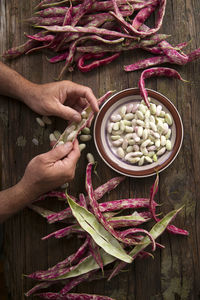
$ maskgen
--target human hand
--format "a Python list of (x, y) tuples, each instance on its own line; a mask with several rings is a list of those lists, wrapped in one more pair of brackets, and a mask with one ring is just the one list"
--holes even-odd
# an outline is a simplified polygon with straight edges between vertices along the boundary
[(24, 101), (31, 109), (38, 113), (42, 115), (50, 116), (52, 115), (60, 117), (64, 119), (77, 122), (77, 123), (81, 121), (81, 117), (80, 112), (86, 105), (88, 102), (91, 106), (94, 112), (98, 112), (98, 102), (91, 89), (85, 86), (65, 80), (65, 81), (56, 82), (38, 85), (32, 85), (30, 90)]
[(74, 178), (75, 172), (76, 164), (80, 156), (80, 152), (79, 147), (77, 139), (73, 144), (69, 142), (63, 145), (61, 145), (53, 149), (46, 153), (37, 156), (30, 161), (26, 169), (23, 177), (19, 183), (23, 191), (29, 202), (29, 203), (36, 199), (41, 195), (53, 189), (58, 187)]

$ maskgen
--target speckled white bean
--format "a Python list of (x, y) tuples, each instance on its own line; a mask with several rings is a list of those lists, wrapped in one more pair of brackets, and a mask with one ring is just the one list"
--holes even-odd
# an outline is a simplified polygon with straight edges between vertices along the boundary
[(145, 122), (144, 126), (147, 130), (148, 129), (150, 128), (150, 124), (149, 120), (146, 119)]
[(139, 104), (135, 103), (134, 102), (132, 109), (132, 113), (135, 113), (138, 108)]
[(57, 140), (54, 134), (52, 132), (49, 136), (49, 140), (52, 142), (56, 141), (54, 142), (58, 141)]
[(127, 126), (131, 126), (133, 121), (132, 119), (132, 121), (124, 120), (123, 121), (124, 125)]
[(150, 115), (151, 113), (149, 109), (147, 111), (146, 109), (145, 115), (145, 119), (149, 119), (150, 117)]
[(158, 140), (155, 140), (155, 145), (158, 149), (160, 146), (160, 139), (156, 139)]
[(160, 139), (161, 146), (165, 146), (166, 144), (166, 138), (163, 134)]
[(147, 150), (150, 151), (154, 151), (158, 148), (154, 145), (147, 147)]
[(75, 131), (75, 128), (76, 130), (77, 126), (73, 124), (69, 126), (68, 126), (65, 132), (66, 132), (67, 136), (68, 135), (72, 132)]
[(109, 134), (110, 132), (111, 134), (112, 130), (114, 123), (113, 122), (109, 122), (107, 126), (107, 130)]
[(169, 127), (170, 126), (166, 123), (163, 123), (163, 132), (162, 132), (165, 136), (167, 134)]
[(148, 146), (151, 141), (152, 140), (148, 139), (144, 141), (141, 145), (142, 148), (144, 148)]
[(154, 103), (150, 103), (150, 110), (152, 114), (156, 114), (156, 105)]
[(81, 143), (80, 145), (79, 143), (79, 148), (80, 152), (84, 150), (86, 148), (86, 144), (85, 143)]
[(169, 126), (171, 126), (173, 122), (171, 115), (168, 113), (166, 113), (165, 116), (165, 120)]
[(169, 127), (167, 134), (165, 135), (166, 139), (169, 139), (171, 135), (171, 131), (172, 132), (170, 128)]
[(119, 147), (116, 152), (117, 152), (117, 154), (120, 158), (124, 158), (125, 154), (125, 153), (122, 147)]
[(150, 133), (154, 138), (159, 139), (160, 138), (160, 134), (157, 132), (155, 132), (151, 130)]
[(164, 125), (162, 121), (161, 123), (160, 120), (157, 124), (157, 129), (160, 134), (162, 133), (164, 129)]
[(90, 135), (80, 135), (80, 140), (84, 142), (90, 141), (92, 138), (92, 136)]
[(136, 114), (138, 118), (138, 119), (143, 120), (144, 120), (144, 115), (139, 109), (138, 111), (137, 109)]
[(142, 136), (145, 141), (148, 137), (149, 133), (148, 129), (145, 128), (142, 133)]
[(162, 106), (160, 105), (159, 104), (156, 108), (156, 115), (159, 116), (160, 116), (160, 114), (162, 110)]
[(136, 143), (134, 139), (129, 139), (128, 142), (128, 144), (132, 146), (132, 145), (136, 145), (134, 144)]
[(123, 138), (121, 138), (117, 140), (112, 142), (113, 146), (117, 146), (115, 147), (121, 146), (123, 142)]
[(88, 162), (94, 164), (95, 162), (94, 156), (90, 153), (87, 153), (86, 157), (87, 157)]
[(130, 133), (134, 132), (133, 131), (133, 127), (127, 126), (125, 126), (125, 132)]
[(68, 141), (72, 141), (76, 136), (77, 135), (77, 131), (75, 130), (73, 131), (68, 135), (66, 140)]
[(123, 150), (126, 150), (128, 146), (128, 140), (126, 139), (124, 139), (122, 145)]
[(142, 104), (140, 104), (138, 108), (139, 110), (140, 111), (141, 111), (144, 116), (147, 110), (148, 109), (146, 105)]
[(134, 140), (137, 142), (141, 141), (140, 140), (140, 138), (136, 133), (132, 133), (134, 134), (132, 135)]
[(148, 156), (150, 157), (154, 157), (152, 156), (156, 153), (153, 151), (149, 151)]
[(156, 154), (154, 154), (153, 157), (153, 161), (156, 162), (157, 162), (158, 159)]
[(122, 121), (121, 119), (120, 124), (119, 126), (121, 131), (124, 131), (126, 126), (126, 124), (125, 126), (123, 119)]
[(166, 143), (166, 149), (169, 151), (171, 151), (172, 147), (171, 141), (169, 140), (167, 140)]
[(119, 135), (112, 135), (111, 138), (114, 142), (115, 141), (121, 138), (121, 136)]
[(131, 145), (127, 147), (126, 152), (129, 153), (133, 151), (133, 145), (132, 147)]
[(115, 123), (115, 122), (119, 122), (121, 119), (121, 118), (120, 114), (115, 114), (117, 115), (112, 115), (111, 117), (111, 121)]
[(165, 113), (166, 114), (164, 110), (161, 110), (160, 115), (160, 117), (165, 117)]
[(33, 144), (37, 146), (39, 145), (39, 143), (38, 139), (34, 138), (33, 137), (32, 142)]
[(111, 134), (114, 135), (120, 135), (125, 131), (119, 130), (115, 130), (117, 131), (113, 130)]
[(143, 127), (141, 126), (139, 126), (136, 132), (139, 137), (142, 137), (143, 135)]
[(148, 157), (150, 156), (145, 156), (144, 158), (147, 162), (152, 163), (153, 162), (152, 158)]
[(138, 162), (138, 165), (141, 166), (144, 164), (144, 158), (146, 157), (142, 156)]
[(117, 122), (113, 124), (113, 130), (119, 130), (119, 126), (120, 124), (121, 123)]
[(166, 147), (163, 147), (159, 150), (158, 150), (156, 154), (158, 155), (156, 156), (160, 156), (164, 154), (166, 150)]
[(149, 121), (155, 123), (155, 118), (152, 114), (149, 118)]
[(134, 138), (133, 133), (128, 133), (125, 135), (125, 140), (126, 138), (129, 142), (129, 140)]
[(136, 124), (143, 127), (145, 126), (145, 122), (141, 120), (136, 120)]
[(140, 159), (140, 157), (134, 157), (132, 156), (133, 152), (130, 153), (129, 153), (125, 156), (125, 160), (130, 161), (128, 162), (135, 164), (133, 163), (137, 163)]
[(60, 137), (61, 135), (61, 134), (58, 130), (55, 130), (53, 133), (57, 141)]
[(83, 128), (81, 132), (84, 134), (90, 134), (90, 128), (86, 127), (84, 128)]
[(134, 118), (134, 114), (133, 113), (129, 113), (124, 116), (125, 120), (132, 120)]
[(155, 123), (153, 122), (149, 122), (150, 126), (154, 132), (157, 132), (157, 127)]
[(139, 145), (135, 144), (134, 146), (133, 144), (133, 151), (138, 152), (140, 148), (139, 149)]
[(148, 151), (146, 147), (140, 147), (140, 150), (145, 156), (148, 155), (149, 152)]
[(123, 105), (120, 109), (120, 114), (122, 118), (125, 116), (127, 109), (126, 105)]
[(82, 118), (86, 118), (85, 119), (89, 116), (88, 115), (86, 111), (84, 109), (81, 113)]
[(45, 124), (41, 118), (37, 117), (36, 120), (36, 121), (42, 128), (43, 126), (44, 128)]
[(127, 111), (127, 113), (131, 113), (134, 105), (132, 104), (134, 103), (131, 103), (127, 105), (126, 113)]

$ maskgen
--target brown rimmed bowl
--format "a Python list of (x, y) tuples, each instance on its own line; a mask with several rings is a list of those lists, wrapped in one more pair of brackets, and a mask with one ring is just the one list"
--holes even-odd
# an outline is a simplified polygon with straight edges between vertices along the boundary
[(141, 100), (140, 92), (138, 88), (129, 88), (121, 91), (110, 97), (102, 106), (96, 118), (94, 126), (94, 139), (97, 150), (99, 154), (105, 163), (111, 168), (117, 172), (124, 175), (132, 177), (146, 177), (151, 176), (166, 169), (174, 160), (179, 152), (182, 144), (183, 136), (183, 126), (181, 118), (176, 108), (170, 100), (163, 95), (151, 89), (147, 89), (148, 95), (151, 99), (151, 102), (157, 104), (155, 105), (162, 104), (164, 111), (170, 113), (173, 119), (173, 123), (171, 127), (172, 132), (171, 137), (172, 146), (172, 150), (166, 152), (155, 162), (141, 166), (131, 164), (122, 160), (122, 159), (116, 156), (112, 150), (108, 135), (106, 128), (112, 114), (120, 107), (125, 104), (133, 102), (140, 102)]

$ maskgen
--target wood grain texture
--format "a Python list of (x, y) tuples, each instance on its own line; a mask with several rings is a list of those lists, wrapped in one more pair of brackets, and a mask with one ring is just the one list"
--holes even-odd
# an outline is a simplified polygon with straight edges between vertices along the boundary
[[(200, 263), (199, 259), (200, 239), (200, 163), (200, 124), (199, 120), (200, 110), (199, 92), (200, 88), (200, 60), (183, 66), (175, 67), (189, 83), (183, 83), (176, 80), (164, 78), (147, 80), (146, 86), (164, 94), (176, 105), (182, 118), (184, 126), (184, 136), (183, 145), (179, 155), (172, 165), (160, 175), (160, 186), (157, 200), (164, 205), (160, 209), (165, 213), (175, 208), (185, 205), (181, 213), (177, 216), (176, 225), (187, 229), (190, 233), (189, 237), (174, 236), (166, 233), (158, 240), (166, 246), (164, 250), (157, 250), (154, 259), (136, 260), (128, 270), (109, 282), (103, 280), (94, 282), (81, 284), (75, 291), (104, 294), (119, 300), (195, 300), (200, 299)], [(4, 223), (4, 258), (6, 281), (10, 300), (17, 300), (24, 299), (24, 292), (33, 286), (33, 281), (22, 278), (22, 274), (27, 274), (40, 269), (45, 269), (64, 258), (80, 245), (81, 240), (55, 240), (41, 241), (41, 237), (63, 226), (59, 224), (47, 225), (44, 220), (33, 212), (26, 209)], [(0, 97), (0, 114), (1, 126), (0, 133), (2, 152), (2, 187), (6, 188), (16, 183), (22, 176), (26, 166), (32, 157), (49, 149), (48, 134), (55, 129), (63, 129), (67, 123), (55, 118), (52, 126), (42, 130), (35, 121), (36, 114), (16, 100)], [(129, 53), (125, 53), (113, 63), (107, 66), (94, 70), (87, 74), (82, 74), (76, 70), (72, 74), (68, 74), (65, 78), (91, 87), (97, 97), (112, 89), (119, 90), (136, 86), (141, 72), (125, 73), (122, 68), (124, 64), (129, 64), (147, 56), (145, 52), (137, 50)], [(169, 40), (173, 45), (185, 41), (191, 41), (186, 50), (188, 52), (200, 46), (200, 23), (199, 19), (200, 5), (200, 0), (168, 0), (165, 19), (160, 32), (172, 35)], [(37, 1), (15, 0), (0, 0), (0, 54), (9, 48), (25, 41), (24, 32), (33, 32), (22, 20), (30, 16)], [(29, 56), (25, 56), (7, 63), (29, 80), (40, 83), (44, 83), (53, 81), (63, 64), (51, 65), (46, 61), (45, 54), (38, 53)], [(105, 196), (105, 201), (131, 196), (142, 197), (147, 197), (154, 178), (140, 179), (127, 178), (123, 184), (110, 194)], [(78, 163), (75, 180), (70, 185), (70, 193), (76, 195), (84, 190), (84, 181), (86, 162), (86, 150), (84, 150), (81, 158)], [(92, 141), (88, 146), (98, 162), (98, 171), (99, 177), (93, 177), (95, 187), (117, 174), (111, 170), (101, 161)], [(64, 206), (52, 199), (42, 204), (52, 209), (59, 210)], [(34, 146), (31, 141), (33, 136), (39, 137), (39, 147)]]

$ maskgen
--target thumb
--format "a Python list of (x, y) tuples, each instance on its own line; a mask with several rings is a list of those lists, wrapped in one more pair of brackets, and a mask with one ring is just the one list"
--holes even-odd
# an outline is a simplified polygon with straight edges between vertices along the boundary
[(45, 154), (44, 154), (47, 158), (49, 162), (55, 162), (62, 159), (68, 155), (71, 151), (73, 147), (73, 144), (70, 142), (68, 142), (62, 145), (60, 145), (51, 150)]
[(59, 104), (58, 107), (58, 109), (56, 113), (57, 116), (62, 118), (66, 120), (73, 121), (77, 123), (79, 123), (81, 120), (81, 116), (79, 112), (75, 110), (68, 106), (62, 105), (64, 104)]

